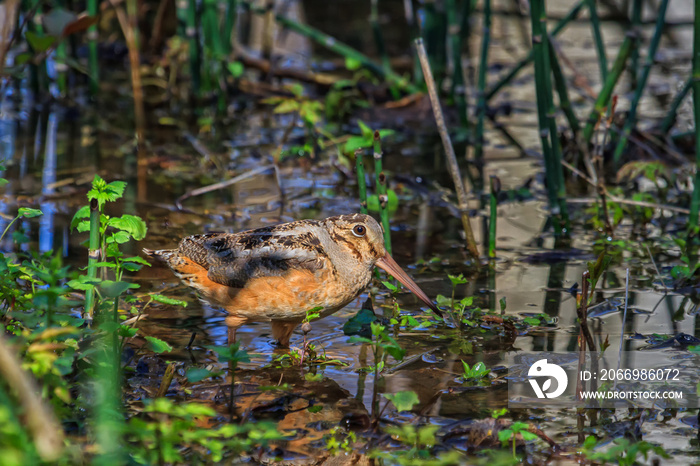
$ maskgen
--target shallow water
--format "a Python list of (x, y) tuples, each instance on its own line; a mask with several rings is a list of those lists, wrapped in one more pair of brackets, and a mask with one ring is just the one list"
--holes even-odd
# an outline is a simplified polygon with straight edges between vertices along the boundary
[[(74, 213), (83, 203), (93, 174), (129, 181), (124, 201), (113, 207), (116, 212), (136, 213), (148, 221), (149, 235), (131, 250), (174, 247), (182, 236), (211, 231), (235, 232), (294, 219), (319, 218), (358, 210), (355, 183), (334, 167), (335, 155), (331, 150), (315, 161), (293, 158), (233, 186), (183, 201), (184, 211), (175, 208), (175, 200), (188, 191), (269, 164), (290, 119), (272, 114), (269, 107), (245, 105), (203, 134), (195, 124), (159, 125), (158, 119), (172, 115), (167, 107), (152, 109), (146, 153), (137, 154), (131, 140), (129, 99), (120, 99), (100, 110), (52, 106), (17, 107), (5, 98), (0, 121), (0, 149), (6, 161), (3, 176), (9, 180), (0, 199), (0, 230), (5, 228), (19, 206), (40, 207), (43, 217), (15, 224), (9, 232), (21, 230), (32, 240), (21, 249), (61, 250), (69, 264), (85, 264), (84, 237), (70, 233), (69, 224)], [(546, 226), (547, 213), (540, 156), (522, 157), (489, 126), (486, 147), (486, 175), (498, 175), (504, 189), (516, 189), (532, 178), (532, 200), (502, 203), (498, 211), (498, 245), (495, 272), (469, 264), (464, 252), (460, 223), (438, 186), (451, 187), (430, 113), (423, 104), (413, 108), (362, 115), (371, 126), (401, 129), (395, 138), (386, 141), (384, 166), (393, 187), (404, 193), (391, 221), (394, 256), (430, 297), (453, 293), (447, 274), (465, 273), (470, 283), (456, 287), (455, 297), (475, 296), (475, 305), (496, 311), (504, 298), (508, 314), (523, 316), (543, 313), (555, 319), (553, 325), (521, 331), (515, 340), (491, 335), (471, 338), (473, 354), (459, 354), (460, 339), (451, 328), (425, 329), (396, 335), (411, 362), (384, 376), (379, 392), (416, 391), (422, 401), (413, 414), (385, 413), (396, 422), (413, 422), (419, 412), (438, 425), (484, 418), (508, 402), (504, 384), (462, 391), (460, 358), (471, 364), (481, 359), (491, 368), (504, 364), (506, 351), (575, 351), (577, 343), (576, 301), (570, 291), (596, 256), (591, 245), (595, 235), (581, 224), (583, 205), (574, 204), (571, 249), (557, 250)], [(236, 373), (238, 409), (256, 419), (277, 418), (282, 429), (297, 429), (297, 436), (285, 446), (285, 458), (301, 460), (324, 452), (323, 435), (348, 414), (360, 419), (372, 410), (373, 377), (357, 370), (372, 363), (368, 347), (348, 341), (341, 328), (367, 298), (366, 292), (342, 311), (312, 324), (311, 341), (330, 358), (346, 364), (316, 367), (323, 380), (308, 383), (297, 368), (279, 369), (275, 358), (288, 353), (275, 347), (266, 324), (246, 325), (237, 334), (252, 358)], [(698, 335), (696, 303), (680, 292), (664, 292), (649, 256), (626, 252), (627, 263), (609, 268), (597, 289), (589, 323), (599, 346), (609, 336), (610, 352), (618, 349), (620, 331), (624, 331), (624, 350), (636, 350), (647, 344), (647, 339), (632, 339), (633, 335)], [(222, 312), (202, 303), (162, 265), (155, 264), (134, 276), (143, 293), (154, 291), (189, 302), (186, 309), (152, 304), (139, 326), (143, 334), (165, 339), (176, 349), (164, 358), (141, 351), (134, 359), (135, 374), (127, 380), (133, 400), (148, 396), (158, 387), (165, 361), (177, 361), (178, 376), (169, 391), (180, 398), (186, 368), (219, 364), (207, 345), (225, 345), (226, 335)], [(698, 460), (696, 415), (681, 411), (666, 417), (652, 412), (642, 426), (643, 439), (660, 444), (680, 463)], [(492, 103), (511, 102), (515, 111), (499, 119), (526, 148), (536, 153), (539, 145), (531, 69), (525, 70), (518, 81)], [(655, 70), (640, 121), (643, 128), (661, 115), (658, 96), (682, 83), (689, 61), (676, 58), (689, 52), (686, 29), (679, 29), (677, 45), (662, 44), (665, 74)], [(588, 22), (576, 22), (561, 36), (560, 45), (596, 90), (599, 80)], [(562, 445), (577, 445), (576, 417), (571, 410), (541, 410), (514, 411), (514, 418), (529, 419)], [(524, 54), (517, 17), (496, 16), (492, 57), (507, 67)], [(231, 382), (220, 379), (191, 386), (190, 397), (211, 403), (225, 416), (228, 410), (222, 386)], [(374, 283), (375, 310), (390, 315), (393, 299), (384, 287)], [(623, 36), (619, 26), (607, 22), (604, 30), (611, 60)], [(258, 394), (256, 386), (289, 383), (293, 389), (285, 400), (275, 393)], [(420, 305), (412, 295), (400, 292), (398, 300), (404, 313), (420, 313)], [(475, 233), (481, 243), (487, 211), (478, 210), (478, 200), (473, 200)], [(632, 270), (627, 319), (622, 321), (626, 266)], [(691, 2), (673, 2), (671, 16), (681, 19)], [(674, 251), (657, 264), (667, 279)], [(570, 6), (552, 2), (550, 13), (562, 16)], [(310, 398), (325, 407), (317, 414), (304, 409)], [(589, 106), (580, 95), (574, 98), (582, 117)], [(16, 249), (9, 234), (0, 246), (5, 252)], [(684, 107), (678, 127), (688, 126), (689, 115)], [(620, 90), (621, 109), (628, 103), (624, 82)], [(686, 349), (669, 348), (669, 361)], [(291, 344), (299, 348), (303, 340), (297, 332)], [(489, 82), (495, 82), (499, 69), (489, 71)], [(185, 349), (194, 331), (196, 338), (192, 350)], [(617, 233), (628, 233), (632, 226), (623, 223)], [(143, 161), (148, 171), (139, 173), (137, 160)]]

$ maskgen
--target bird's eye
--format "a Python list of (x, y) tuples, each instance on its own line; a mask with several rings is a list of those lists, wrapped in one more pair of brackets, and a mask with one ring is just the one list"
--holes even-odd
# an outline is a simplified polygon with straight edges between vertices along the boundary
[(354, 235), (358, 237), (362, 237), (366, 235), (366, 229), (363, 225), (359, 224), (354, 226), (352, 231)]

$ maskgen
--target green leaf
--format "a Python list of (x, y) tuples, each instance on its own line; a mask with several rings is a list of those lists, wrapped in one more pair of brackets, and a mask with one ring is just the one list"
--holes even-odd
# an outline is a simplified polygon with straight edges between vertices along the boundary
[(81, 233), (84, 232), (89, 232), (90, 230), (90, 222), (87, 220), (81, 220), (77, 225), (76, 231)]
[(379, 132), (380, 138), (383, 139), (396, 133), (395, 132), (395, 131), (391, 129), (380, 129)]
[(41, 53), (45, 52), (50, 49), (52, 45), (56, 42), (56, 38), (49, 36), (41, 36), (36, 33), (32, 31), (25, 31), (25, 37), (30, 46), (34, 52)]
[(32, 218), (43, 215), (42, 211), (38, 209), (28, 208), (19, 208), (18, 213), (18, 217), (31, 218)]
[(108, 226), (124, 231), (130, 234), (135, 240), (139, 241), (145, 238), (147, 230), (146, 224), (140, 217), (132, 215), (126, 214), (119, 217), (110, 218), (108, 222)]
[(238, 61), (234, 61), (226, 64), (226, 66), (228, 70), (234, 78), (238, 78), (242, 75), (244, 71), (244, 67), (242, 63)]
[(350, 343), (363, 343), (372, 344), (372, 340), (368, 338), (356, 336), (353, 336), (347, 340)]
[(323, 408), (323, 405), (313, 405), (315, 406), (310, 406), (307, 410), (312, 413), (316, 413), (320, 412)]
[(523, 439), (523, 440), (527, 441), (534, 440), (538, 438), (537, 435), (531, 432), (527, 431), (521, 431), (520, 433)]
[(126, 338), (130, 338), (134, 337), (137, 333), (138, 329), (123, 325), (122, 324), (118, 330), (118, 335), (121, 337)]
[[(70, 226), (71, 230), (75, 229), (79, 225), (83, 219), (89, 218), (90, 214), (90, 210), (89, 206), (83, 206), (76, 212), (71, 222)], [(89, 222), (86, 222), (88, 225), (89, 227)]]
[(511, 439), (513, 435), (513, 431), (509, 429), (505, 429), (498, 432), (498, 436), (499, 440), (503, 443), (505, 443)]
[(345, 335), (352, 336), (358, 336), (362, 337), (369, 342), (371, 342), (371, 323), (376, 322), (378, 319), (372, 310), (364, 308), (359, 311), (343, 325), (343, 331)]
[(166, 352), (171, 352), (173, 349), (171, 345), (164, 341), (154, 337), (146, 336), (145, 339), (147, 340), (149, 348), (156, 353), (160, 354)]
[(288, 99), (283, 101), (278, 105), (274, 108), (273, 113), (277, 114), (281, 114), (295, 112), (299, 110), (300, 106), (299, 102), (292, 99)]
[(187, 369), (186, 374), (187, 379), (191, 383), (196, 383), (207, 378), (211, 375), (211, 371), (205, 368), (194, 367)]
[(86, 291), (94, 288), (97, 284), (101, 283), (101, 279), (89, 279), (86, 275), (82, 275), (75, 279), (71, 280), (67, 282), (67, 285), (72, 288), (77, 290)]
[(386, 288), (387, 287), (392, 293), (397, 291), (398, 289), (398, 287), (387, 281), (382, 281), (382, 282)]
[(361, 131), (361, 134), (365, 141), (366, 141), (370, 144), (372, 144), (374, 139), (374, 131), (369, 127), (362, 121), (358, 119), (358, 125)]
[(592, 297), (597, 283), (599, 279), (607, 268), (612, 260), (613, 256), (604, 252), (600, 254), (595, 262), (588, 262), (589, 280), (590, 286), (589, 293), (589, 297)]
[(309, 382), (318, 382), (322, 380), (323, 380), (323, 374), (319, 373), (320, 374), (313, 374), (308, 372), (304, 374), (304, 376), (305, 380)]
[(453, 286), (457, 286), (458, 285), (467, 283), (469, 281), (461, 274), (458, 276), (448, 274), (448, 278), (449, 278)]
[(415, 405), (419, 403), (419, 399), (417, 394), (413, 391), (401, 391), (394, 394), (383, 394), (384, 397), (393, 403), (396, 408), (399, 412), (406, 411), (410, 411)]
[(139, 288), (138, 284), (119, 281), (103, 280), (99, 287), (100, 293), (103, 297), (108, 298), (116, 298), (128, 289), (132, 289)]
[(121, 244), (127, 243), (131, 238), (131, 236), (128, 232), (119, 230), (113, 233), (106, 238), (106, 244), (110, 244), (114, 243)]
[(354, 71), (359, 69), (362, 65), (361, 61), (351, 57), (346, 57), (345, 60), (345, 64), (346, 68), (350, 71)]
[(369, 147), (372, 143), (367, 141), (364, 137), (360, 136), (351, 136), (346, 142), (343, 148), (344, 153), (353, 154), (357, 149)]
[(28, 52), (24, 52), (17, 55), (15, 55), (14, 60), (15, 65), (21, 66), (27, 63), (32, 59), (35, 58), (33, 54)]
[(187, 302), (171, 298), (158, 294), (154, 294), (150, 297), (155, 301), (164, 304), (171, 305), (175, 305), (185, 307), (187, 307)]
[(98, 175), (95, 176), (92, 183), (93, 187), (87, 194), (88, 200), (97, 199), (100, 211), (106, 202), (112, 202), (122, 197), (124, 190), (126, 186), (126, 182), (120, 181), (115, 181), (108, 184)]

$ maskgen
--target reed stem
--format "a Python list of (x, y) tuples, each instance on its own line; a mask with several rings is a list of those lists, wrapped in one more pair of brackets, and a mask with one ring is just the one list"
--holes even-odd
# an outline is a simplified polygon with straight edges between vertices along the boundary
[[(632, 0), (632, 9), (631, 16), (632, 30), (639, 36), (641, 29), (641, 16), (643, 5), (643, 0)], [(638, 66), (639, 58), (639, 49), (635, 47), (631, 54), (629, 72), (630, 70), (631, 84), (633, 88), (636, 88), (637, 84), (639, 64)]]
[(655, 58), (656, 52), (663, 32), (666, 12), (669, 0), (661, 0), (659, 7), (655, 30), (651, 40), (640, 78), (637, 84), (629, 112), (619, 140), (616, 147), (613, 157), (613, 161), (616, 167), (618, 165), (632, 130), (636, 124), (638, 106), (640, 101)]
[[(99, 37), (97, 25), (95, 24), (87, 28), (88, 49), (89, 91), (93, 97), (97, 95), (99, 91), (99, 72), (98, 49), (98, 41)], [(97, 16), (99, 12), (99, 0), (87, 0), (87, 11), (89, 16)]]
[(189, 65), (192, 82), (192, 89), (195, 97), (199, 97), (201, 89), (201, 65), (200, 46), (198, 37), (197, 10), (197, 0), (188, 0), (187, 6), (186, 27), (186, 36), (188, 40), (189, 48)]
[(495, 259), (497, 223), (497, 213), (498, 195), (500, 191), (500, 180), (495, 176), (490, 176), (490, 195), (489, 230), (489, 240), (488, 255), (490, 259)]
[(576, 138), (580, 130), (580, 123), (573, 110), (573, 107), (569, 97), (568, 89), (566, 81), (554, 47), (549, 37), (549, 56), (556, 89), (559, 99), (559, 104), (571, 128), (574, 138)]
[(223, 45), (226, 56), (230, 54), (233, 48), (234, 39), (233, 36), (235, 32), (238, 10), (238, 0), (227, 0), (227, 4), (226, 15), (223, 28)]
[(490, 40), (491, 24), (491, 0), (484, 0), (483, 24), (482, 29), (482, 39), (477, 86), (477, 115), (476, 138), (474, 148), (474, 157), (478, 175), (475, 180), (476, 184), (473, 189), (478, 193), (482, 192), (484, 187), (484, 180), (483, 176), (484, 168), (483, 148), (484, 140), (484, 126), (486, 114), (486, 100), (485, 96), (486, 78), (488, 67), (488, 52)]
[(628, 32), (619, 50), (615, 61), (606, 81), (597, 98), (594, 107), (589, 116), (583, 131), (583, 143), (588, 144), (593, 134), (595, 127), (604, 114), (613, 91), (621, 75), (625, 68), (626, 62), (636, 45), (637, 37), (634, 32)]
[[(493, 98), (498, 92), (515, 78), (522, 69), (534, 60), (534, 52), (531, 50), (526, 57), (519, 62), (487, 92), (486, 97), (487, 102)], [(585, 4), (586, 0), (580, 0), (567, 14), (564, 18), (556, 24), (551, 33), (551, 37), (556, 37), (569, 23), (577, 18)]]
[(660, 132), (664, 135), (668, 133), (675, 123), (678, 109), (693, 85), (693, 77), (692, 73), (684, 83), (680, 91), (675, 95), (668, 112), (660, 126)]
[(445, 46), (447, 37), (446, 26), (447, 21), (444, 12), (438, 11), (437, 2), (433, 1), (422, 2), (422, 13), (423, 23), (421, 29), (421, 36), (424, 38), (432, 72), (437, 83), (442, 83), (445, 76), (446, 62)]
[(360, 212), (363, 214), (368, 214), (367, 193), (366, 178), (364, 162), (364, 150), (361, 148), (357, 148), (355, 152), (356, 172), (358, 187), (360, 202)]
[(479, 256), (479, 252), (471, 226), (468, 213), (468, 203), (466, 191), (459, 170), (459, 168), (453, 146), (448, 133), (434, 80), (432, 74), (425, 49), (422, 39), (419, 38), (414, 41), (431, 102), (432, 109), (441, 138), (446, 155), (447, 167), (454, 183), (466, 240), (467, 249), (474, 260), (478, 260)]
[[(97, 264), (100, 260), (101, 253), (100, 248), (100, 212), (97, 199), (92, 199), (90, 203), (90, 215), (89, 220), (90, 224), (89, 247), (87, 274), (88, 278), (92, 281), (96, 280), (97, 276)], [(86, 291), (84, 311), (90, 318), (93, 318), (93, 314), (95, 307), (95, 289), (91, 288)]]
[[(275, 14), (275, 20), (282, 26), (300, 34), (314, 41), (320, 45), (344, 57), (355, 60), (380, 78), (385, 79), (390, 83), (409, 93), (415, 93), (420, 92), (418, 88), (403, 77), (391, 70), (385, 71), (382, 65), (376, 62), (360, 52), (330, 36), (312, 27), (287, 18), (280, 14)], [(251, 7), (250, 11), (256, 14), (266, 14), (265, 9)]]
[(390, 226), (388, 208), (388, 200), (386, 176), (383, 171), (382, 164), (382, 158), (381, 139), (379, 131), (374, 131), (373, 154), (375, 170), (375, 180), (379, 204), (380, 216), (381, 221), (384, 232), (385, 248), (390, 255), (392, 251), (391, 245)]
[(700, 210), (700, 107), (700, 0), (695, 0), (694, 34), (693, 49), (692, 73), (693, 81), (693, 105), (695, 125), (696, 165), (696, 170), (694, 182), (694, 188), (691, 201), (688, 227), (690, 234), (697, 235), (698, 225), (698, 214)]
[[(457, 109), (461, 125), (465, 130), (469, 128), (468, 108), (467, 104), (466, 89), (462, 64), (462, 56), (463, 44), (460, 29), (459, 18), (457, 13), (456, 0), (447, 0), (446, 4), (448, 23), (448, 31), (452, 61), (452, 74), (451, 93)], [(468, 9), (468, 2), (465, 2), (465, 9)]]
[(597, 13), (596, 0), (586, 0), (589, 11), (590, 20), (599, 63), (599, 67), (601, 75), (601, 82), (605, 82), (607, 80), (608, 70), (607, 60), (604, 43), (601, 31), (599, 18)]
[(379, 0), (371, 0), (370, 21), (374, 39), (378, 54), (381, 60), (382, 66), (386, 72), (391, 70), (389, 58), (386, 49), (379, 21), (378, 6)]
[(544, 0), (531, 0), (531, 9), (532, 37), (535, 66), (535, 77), (538, 113), (539, 131), (543, 153), (545, 161), (547, 184), (551, 213), (560, 220), (553, 222), (555, 234), (560, 234), (567, 221), (566, 197), (558, 134), (553, 103), (551, 78), (552, 74), (549, 53), (549, 43), (546, 30), (546, 15)]

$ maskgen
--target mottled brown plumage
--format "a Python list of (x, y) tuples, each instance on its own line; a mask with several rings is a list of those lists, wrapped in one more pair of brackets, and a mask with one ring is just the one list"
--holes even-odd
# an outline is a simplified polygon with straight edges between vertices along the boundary
[(293, 330), (305, 317), (308, 310), (318, 307), (322, 308), (321, 316), (330, 315), (351, 302), (370, 282), (373, 268), (378, 266), (388, 271), (436, 312), (441, 313), (414, 282), (406, 275), (386, 252), (381, 227), (372, 217), (360, 213), (333, 217), (318, 221), (304, 220), (233, 234), (217, 233), (197, 235), (184, 238), (177, 249), (153, 251), (143, 250), (148, 254), (165, 260), (176, 275), (187, 284), (199, 291), (205, 300), (228, 311), (226, 322), (229, 328), (229, 340), (234, 341), (236, 329), (247, 322), (271, 321), (274, 338), (282, 345), (288, 345)]

